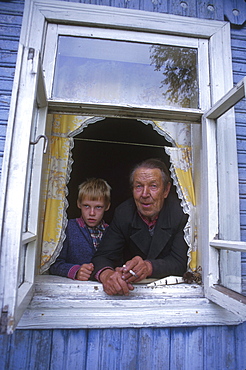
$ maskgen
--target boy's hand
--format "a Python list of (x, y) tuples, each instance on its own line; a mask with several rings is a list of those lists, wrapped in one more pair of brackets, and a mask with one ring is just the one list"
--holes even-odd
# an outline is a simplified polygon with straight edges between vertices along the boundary
[(76, 277), (76, 279), (82, 281), (86, 281), (90, 278), (91, 274), (92, 273), (94, 269), (94, 265), (91, 263), (87, 264), (83, 264), (77, 272)]

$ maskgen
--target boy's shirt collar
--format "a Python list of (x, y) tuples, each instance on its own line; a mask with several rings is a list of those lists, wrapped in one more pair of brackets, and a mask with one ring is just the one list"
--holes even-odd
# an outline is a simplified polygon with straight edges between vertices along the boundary
[(88, 227), (82, 217), (81, 215), (81, 217), (76, 219), (77, 223), (83, 228), (87, 228), (88, 229), (91, 236), (93, 245), (96, 251), (102, 237), (105, 230), (108, 226), (109, 225), (105, 223), (103, 219), (100, 223), (100, 224), (93, 228)]

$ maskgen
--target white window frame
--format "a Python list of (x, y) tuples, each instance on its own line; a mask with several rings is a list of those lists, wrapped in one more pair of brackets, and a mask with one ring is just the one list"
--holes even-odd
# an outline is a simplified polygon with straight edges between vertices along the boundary
[[(37, 133), (44, 135), (48, 129), (46, 125), (47, 105), (43, 80), (50, 81), (49, 74), (54, 66), (46, 64), (44, 80), (39, 62), (43, 57), (45, 37), (48, 24), (68, 24), (112, 28), (144, 33), (177, 35), (200, 39), (201, 53), (200, 58), (206, 58), (204, 45), (209, 43), (210, 65), (211, 91), (208, 87), (209, 77), (200, 90), (204, 95), (202, 110), (168, 108), (163, 110), (153, 109), (122, 109), (121, 114), (126, 117), (175, 119), (196, 122), (201, 121), (201, 115), (233, 87), (230, 42), (230, 30), (229, 23), (199, 19), (199, 28), (195, 18), (185, 17), (100, 6), (45, 0), (26, 0), (17, 66), (10, 111), (3, 168), (3, 177), (1, 185), (0, 223), (1, 227), (1, 277), (0, 296), (2, 304), (1, 326), (3, 332), (12, 333), (19, 321), (19, 328), (60, 328), (166, 326), (236, 324), (246, 319), (245, 305), (233, 296), (229, 296), (217, 288), (219, 278), (218, 249), (226, 246), (214, 240), (217, 234), (220, 239), (239, 240), (240, 236), (239, 207), (235, 121), (232, 111), (215, 121), (213, 116), (205, 115), (202, 124), (202, 169), (203, 177), (200, 181), (203, 194), (198, 191), (198, 210), (200, 214), (200, 248), (202, 252), (204, 291), (202, 287), (182, 285), (152, 288), (146, 297), (146, 286), (137, 285), (133, 298), (106, 296), (99, 283), (70, 281), (62, 277), (38, 276), (35, 280), (36, 270), (34, 255), (38, 254), (40, 232), (38, 228), (42, 221), (42, 213), (34, 213), (30, 220), (30, 240), (27, 257), (30, 262), (24, 283), (18, 290), (17, 283), (19, 251), (23, 241), (21, 236), (23, 207), (25, 196), (26, 175), (33, 120), (33, 109), (36, 93), (38, 102), (37, 123)], [(43, 148), (40, 144), (35, 147), (33, 178), (38, 174), (37, 183), (32, 185), (36, 200), (35, 207), (38, 208), (41, 189), (41, 167), (44, 159), (42, 153)], [(114, 106), (104, 110), (102, 106), (82, 107), (95, 115), (119, 115)], [(54, 102), (48, 101), (50, 111), (59, 109), (76, 113), (76, 109), (81, 110), (78, 104), (69, 104), (64, 108), (64, 102)], [(223, 193), (223, 187), (217, 188), (217, 177), (221, 182), (228, 181), (231, 191), (227, 208), (222, 208), (226, 197)], [(225, 154), (231, 165), (227, 171), (222, 167), (218, 169), (217, 164)], [(230, 234), (220, 233), (226, 227), (223, 212), (230, 215)], [(215, 136), (218, 130), (224, 134), (223, 140), (218, 147)], [(48, 97), (52, 88), (48, 82)], [(240, 305), (240, 309), (231, 308), (235, 304)], [(218, 208), (223, 211), (218, 218)], [(239, 266), (237, 256), (234, 265)], [(219, 305), (214, 305), (211, 301), (215, 301)], [(244, 251), (244, 244), (239, 244)], [(227, 263), (229, 270), (231, 261)], [(20, 141), (22, 145), (18, 151)]]

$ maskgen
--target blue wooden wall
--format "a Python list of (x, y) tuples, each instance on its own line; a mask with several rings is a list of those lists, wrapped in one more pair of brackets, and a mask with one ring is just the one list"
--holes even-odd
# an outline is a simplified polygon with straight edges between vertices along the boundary
[(238, 326), (224, 327), (170, 328), (117, 329), (83, 330), (19, 330), (13, 335), (9, 337), (4, 336), (0, 337), (0, 370), (49, 370), (79, 370), (206, 370), (246, 370), (246, 323)]
[[(246, 370), (246, 323), (236, 326), (169, 328), (66, 330), (17, 330), (12, 336), (0, 335), (0, 370), (49, 370), (77, 369), (134, 370), (181, 370), (185, 369), (202, 370)], [(210, 19), (223, 20), (229, 20), (232, 25), (232, 47), (234, 78), (235, 83), (246, 75), (246, 35), (245, 10), (246, 4), (244, 0), (213, 0), (209, 1), (195, 0), (92, 0), (78, 1), (74, 2), (84, 2), (94, 4), (137, 9)], [(8, 115), (22, 16), (24, 1), (0, 1), (0, 170), (1, 170)], [(246, 110), (245, 101), (239, 103), (236, 108), (237, 135), (241, 215), (241, 229), (242, 239), (246, 241)], [(246, 256), (242, 255), (243, 278), (246, 286)]]

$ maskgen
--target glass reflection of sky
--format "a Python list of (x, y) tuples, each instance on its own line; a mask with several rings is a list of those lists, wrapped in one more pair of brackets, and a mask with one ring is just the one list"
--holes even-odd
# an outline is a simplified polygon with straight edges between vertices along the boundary
[(87, 38), (59, 36), (58, 53), (53, 92), (53, 98), (84, 102), (96, 103), (145, 106), (155, 106), (159, 107), (169, 104), (163, 95), (167, 88), (162, 86), (164, 65), (160, 71), (156, 71), (154, 65), (151, 65), (150, 53), (152, 44), (119, 41)]

